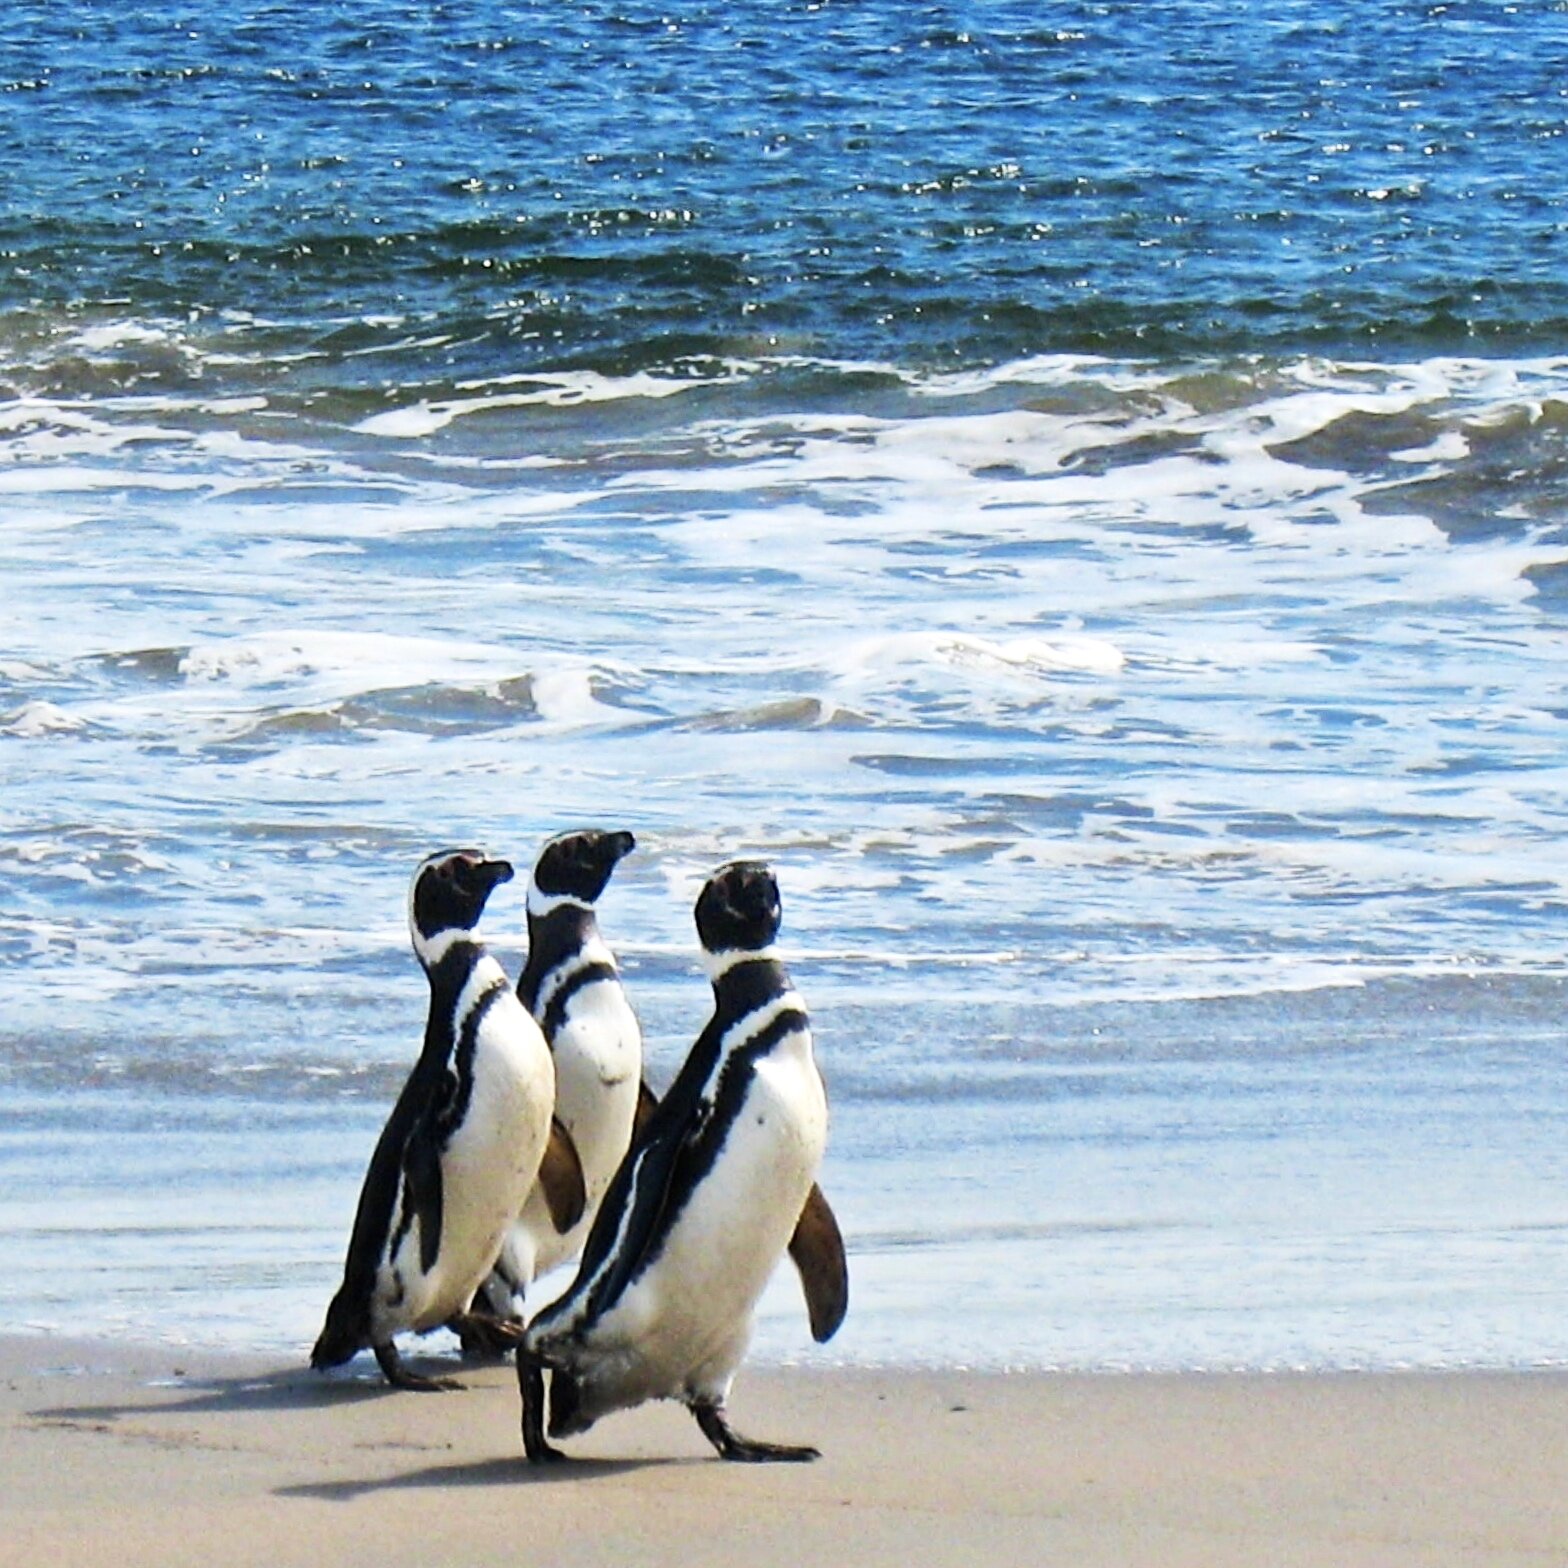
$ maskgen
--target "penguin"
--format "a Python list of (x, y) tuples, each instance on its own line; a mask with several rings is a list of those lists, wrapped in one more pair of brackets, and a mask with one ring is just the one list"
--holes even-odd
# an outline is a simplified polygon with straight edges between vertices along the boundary
[(544, 1375), (549, 1370), (549, 1436), (581, 1434), (607, 1413), (657, 1398), (683, 1401), (722, 1459), (739, 1461), (805, 1461), (819, 1457), (816, 1448), (747, 1440), (730, 1426), (726, 1400), (749, 1341), (756, 1302), (787, 1246), (806, 1280), (814, 1333), (822, 1341), (836, 1331), (847, 1306), (847, 1279), (840, 1231), (815, 1182), (827, 1137), (827, 1097), (814, 1059), (809, 1018), (775, 946), (781, 916), (778, 882), (762, 862), (736, 860), (712, 874), (696, 903), (696, 925), (715, 999), (713, 1015), (617, 1172), (593, 1223), (576, 1279), (563, 1295), (534, 1318), (516, 1352), (525, 1454), (532, 1463), (565, 1457), (545, 1440)]
[[(504, 1241), (497, 1263), (475, 1304), (479, 1311), (463, 1336), (466, 1352), (510, 1350), (504, 1330), (521, 1319), (518, 1308), (534, 1280), (579, 1254), (592, 1218), (632, 1140), (640, 1103), (645, 1114), (651, 1096), (642, 1083), (642, 1039), (638, 1021), (624, 993), (614, 956), (599, 933), (595, 907), (618, 863), (636, 847), (632, 833), (579, 830), (555, 835), (540, 850), (527, 889), (528, 958), (517, 985), (518, 997), (542, 1030), (555, 1062), (555, 1117), (574, 1147), (582, 1167), (585, 1203), (579, 1220), (560, 1229), (544, 1191), (537, 1183)], [(491, 1313), (504, 1331), (499, 1343), (489, 1331)]]
[(544, 1167), (566, 1213), (580, 1208), (582, 1186), (568, 1142), (552, 1135), (554, 1068), (541, 1031), (518, 1000), (504, 972), (473, 934), (490, 894), (513, 875), (511, 864), (471, 849), (431, 855), (415, 872), (408, 901), (412, 947), (429, 980), (431, 994), (423, 1047), (373, 1152), (357, 1208), (340, 1287), (330, 1304), (310, 1361), (317, 1370), (339, 1365), (369, 1346), (389, 1383), (414, 1390), (455, 1386), (413, 1373), (402, 1364), (393, 1336), (409, 1329), (419, 1334), (445, 1322), (469, 1300), (495, 1261), (509, 1225)]

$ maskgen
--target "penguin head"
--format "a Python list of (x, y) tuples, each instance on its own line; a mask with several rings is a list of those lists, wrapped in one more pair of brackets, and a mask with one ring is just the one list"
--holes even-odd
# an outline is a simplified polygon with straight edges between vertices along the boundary
[(737, 951), (755, 951), (768, 947), (777, 936), (782, 915), (779, 888), (771, 869), (761, 861), (734, 861), (723, 866), (710, 877), (696, 903), (695, 918), (698, 934), (705, 952), (711, 955)]
[(439, 960), (442, 933), (466, 933), (475, 929), (493, 889), (513, 876), (513, 867), (505, 860), (489, 858), (478, 850), (443, 851), (426, 859), (415, 872), (410, 897), (410, 927), (416, 954), (427, 964)]
[(530, 893), (537, 891), (543, 902), (564, 899), (590, 905), (602, 894), (615, 867), (636, 845), (631, 832), (608, 832), (592, 829), (564, 832), (549, 840), (540, 853), (533, 871)]

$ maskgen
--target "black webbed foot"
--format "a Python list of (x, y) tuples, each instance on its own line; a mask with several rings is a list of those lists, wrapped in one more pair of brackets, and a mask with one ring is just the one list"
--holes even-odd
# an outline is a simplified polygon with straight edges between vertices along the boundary
[(446, 1325), (459, 1339), (464, 1360), (498, 1360), (510, 1355), (519, 1343), (526, 1328), (521, 1319), (502, 1317), (488, 1312), (471, 1310), (453, 1315)]
[(397, 1388), (422, 1392), (459, 1390), (463, 1386), (453, 1379), (435, 1378), (412, 1372), (404, 1364), (394, 1344), (388, 1342), (373, 1347), (377, 1361), (389, 1384)]
[(805, 1445), (797, 1446), (756, 1441), (744, 1438), (730, 1426), (724, 1407), (713, 1403), (692, 1403), (689, 1407), (703, 1432), (724, 1460), (751, 1463), (782, 1462), (808, 1462), (821, 1457), (818, 1449)]

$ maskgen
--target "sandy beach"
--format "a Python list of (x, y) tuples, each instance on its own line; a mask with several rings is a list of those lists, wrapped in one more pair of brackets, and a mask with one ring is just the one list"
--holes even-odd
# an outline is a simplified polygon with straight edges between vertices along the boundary
[(520, 1461), (514, 1381), (503, 1367), (463, 1371), (464, 1391), (436, 1396), (387, 1392), (367, 1376), (323, 1379), (298, 1366), (176, 1350), (21, 1337), (0, 1341), (0, 1462), (7, 1492), (0, 1561), (14, 1563), (213, 1565), (292, 1562), (638, 1564), (1028, 1564), (1382, 1568), (1561, 1563), (1568, 1559), (1568, 1380), (1558, 1373), (1102, 1376), (784, 1369), (743, 1371), (732, 1406), (742, 1431), (820, 1446), (815, 1465), (747, 1467), (718, 1462), (681, 1409), (655, 1406), (609, 1420), (570, 1447), (578, 1463), (533, 1472)]

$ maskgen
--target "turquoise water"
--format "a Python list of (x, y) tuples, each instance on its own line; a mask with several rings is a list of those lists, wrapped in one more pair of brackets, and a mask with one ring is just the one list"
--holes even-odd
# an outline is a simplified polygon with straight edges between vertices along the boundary
[[(365, 1158), (420, 1036), (425, 991), (402, 929), (407, 877), (433, 847), (476, 841), (525, 861), (559, 827), (592, 821), (638, 833), (604, 908), (663, 1083), (706, 1016), (689, 909), (707, 869), (740, 852), (778, 865), (795, 976), (813, 1010), (836, 1117), (825, 1178), (851, 1237), (854, 1307), (830, 1354), (854, 1360), (1089, 1366), (1524, 1365), (1565, 1360), (1563, 1005), (1568, 411), (1567, 12), (1545, 4), (970, 7), (223, 6), (137, 17), (89, 4), (16, 5), (0, 27), (0, 1004), (0, 1309), (8, 1324), (303, 1348), (332, 1289)], [(760, 1353), (813, 1356), (786, 1278), (767, 1301)], [(489, 930), (508, 968), (520, 966), (521, 901), (501, 894)]]

